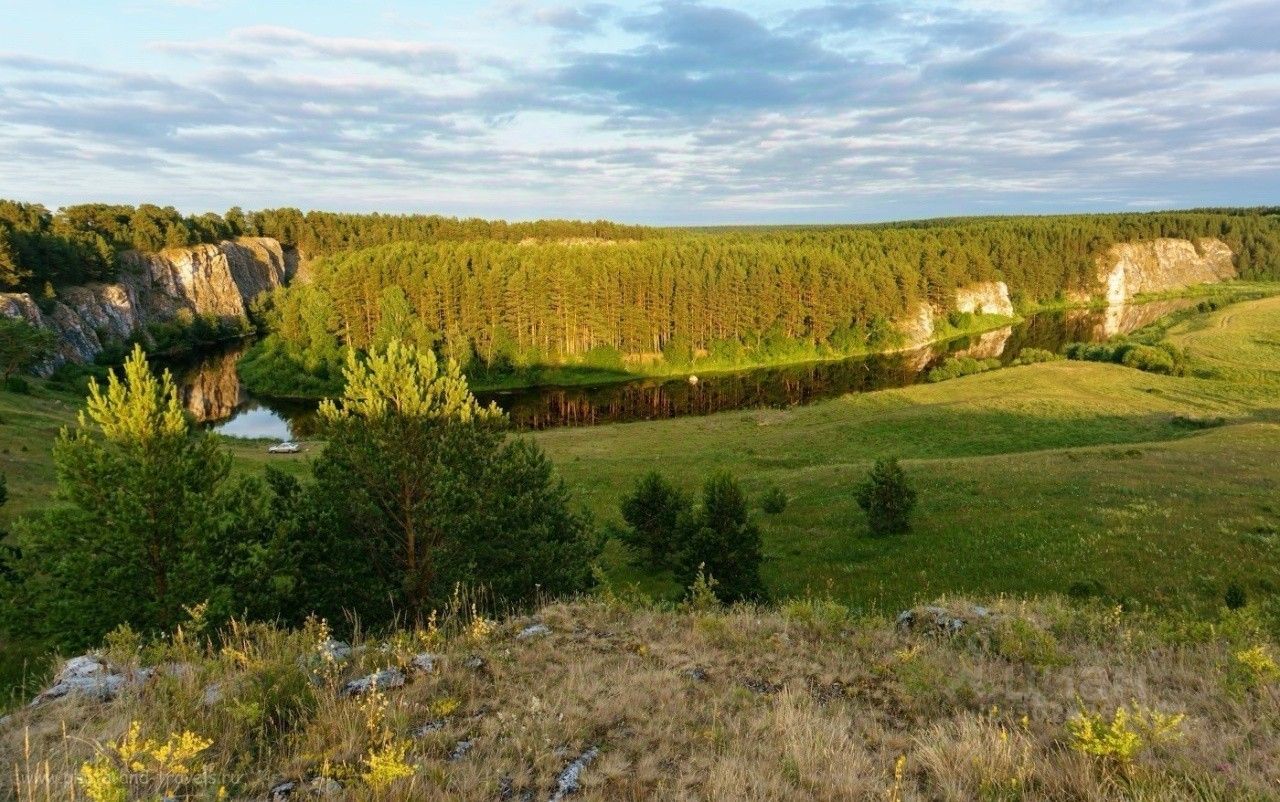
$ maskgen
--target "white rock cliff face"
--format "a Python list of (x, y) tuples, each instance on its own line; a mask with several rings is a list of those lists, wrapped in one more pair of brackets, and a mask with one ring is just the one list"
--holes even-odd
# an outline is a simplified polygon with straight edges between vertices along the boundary
[[(956, 309), (961, 312), (983, 314), (997, 314), (1013, 317), (1014, 311), (1006, 284), (1001, 281), (975, 283), (956, 289)], [(927, 302), (920, 302), (909, 315), (897, 323), (898, 330), (904, 335), (906, 348), (918, 347), (932, 340), (936, 330), (935, 319), (937, 315), (944, 314), (944, 310), (936, 310)]]
[(996, 314), (1012, 317), (1014, 312), (1007, 285), (1002, 281), (979, 283), (956, 289), (956, 310), (963, 313), (986, 314)]
[(1233, 262), (1233, 253), (1227, 244), (1213, 237), (1195, 240), (1162, 238), (1149, 241), (1114, 245), (1098, 259), (1098, 277), (1108, 304), (1124, 304), (1138, 294), (1179, 289), (1196, 284), (1217, 282), (1233, 278), (1237, 275)]
[(228, 322), (245, 318), (250, 304), (258, 295), (286, 283), (286, 258), (278, 241), (267, 238), (241, 238), (234, 241), (165, 250), (157, 253), (124, 253), (119, 281), (111, 284), (96, 283), (62, 289), (46, 315), (27, 293), (0, 293), (0, 316), (21, 317), (34, 325), (52, 329), (58, 336), (58, 356), (38, 370), (46, 375), (63, 362), (88, 363), (105, 348), (103, 340), (125, 340), (152, 323), (164, 323), (180, 317), (212, 316)]

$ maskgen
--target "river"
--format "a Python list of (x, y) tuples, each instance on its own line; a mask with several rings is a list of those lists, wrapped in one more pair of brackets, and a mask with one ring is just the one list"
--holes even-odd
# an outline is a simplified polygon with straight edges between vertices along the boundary
[[(928, 370), (950, 356), (999, 359), (1007, 365), (1028, 347), (1057, 351), (1072, 341), (1099, 341), (1131, 331), (1194, 302), (1181, 299), (1090, 310), (1075, 310), (1037, 313), (1017, 324), (980, 334), (899, 353), (705, 375), (694, 384), (686, 378), (662, 379), (643, 378), (598, 386), (529, 388), (509, 391), (476, 393), (482, 403), (495, 402), (507, 412), (516, 428), (531, 429), (658, 419), (750, 408), (795, 406), (850, 393), (905, 386), (922, 381)], [(245, 438), (304, 439), (314, 432), (314, 403), (255, 398), (242, 387), (234, 366), (247, 345), (242, 343), (208, 354), (175, 370), (186, 407), (199, 422), (226, 435)]]

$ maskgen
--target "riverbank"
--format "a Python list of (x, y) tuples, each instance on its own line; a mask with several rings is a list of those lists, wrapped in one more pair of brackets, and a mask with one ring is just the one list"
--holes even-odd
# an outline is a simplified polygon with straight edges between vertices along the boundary
[[(628, 366), (608, 367), (585, 364), (541, 365), (498, 376), (479, 371), (468, 378), (474, 392), (495, 393), (554, 387), (571, 388), (627, 383), (640, 380), (711, 377), (755, 370), (832, 362), (912, 351), (996, 330), (1021, 322), (1022, 316), (984, 315), (966, 315), (964, 325), (954, 326), (944, 320), (940, 321), (933, 337), (924, 341), (881, 348), (857, 348), (837, 351), (798, 342), (787, 346), (787, 353), (769, 358), (726, 361), (707, 356), (695, 357), (689, 364), (673, 365), (660, 359)], [(257, 397), (295, 401), (323, 399), (341, 392), (340, 363), (320, 363), (318, 371), (301, 365), (285, 344), (268, 336), (256, 343), (242, 357), (239, 372), (247, 390)]]

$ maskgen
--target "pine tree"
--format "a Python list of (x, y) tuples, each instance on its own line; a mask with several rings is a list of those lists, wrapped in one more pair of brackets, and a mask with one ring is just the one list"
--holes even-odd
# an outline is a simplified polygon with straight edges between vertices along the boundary
[(375, 351), (364, 361), (349, 352), (342, 398), (322, 403), (319, 413), (328, 442), (314, 469), (319, 491), (352, 537), (356, 537), (396, 609), (421, 617), (458, 582), (487, 586), (513, 600), (528, 598), (538, 589), (554, 594), (583, 590), (590, 582), (589, 564), (598, 548), (587, 536), (585, 522), (568, 509), (567, 494), (539, 450), (529, 442), (506, 443), (499, 409), (478, 405), (454, 361), (442, 367), (433, 353), (392, 340), (384, 351)]
[(762, 538), (758, 527), (750, 520), (745, 496), (737, 482), (729, 474), (719, 474), (709, 478), (704, 485), (702, 505), (694, 515), (687, 517), (682, 529), (681, 578), (686, 586), (692, 583), (701, 571), (715, 580), (718, 596), (726, 602), (763, 600), (767, 594), (759, 572), (762, 559)]
[(649, 567), (660, 569), (674, 566), (678, 555), (680, 527), (691, 509), (687, 497), (655, 471), (651, 471), (640, 479), (630, 494), (623, 498), (620, 505), (622, 515), (628, 526), (620, 534), (621, 539)]
[(917, 500), (917, 493), (910, 485), (897, 459), (878, 459), (866, 480), (856, 488), (856, 498), (859, 505), (867, 514), (870, 531), (874, 535), (902, 534), (910, 531), (910, 517)]
[(53, 449), (62, 506), (19, 523), (14, 534), (21, 556), (16, 567), (23, 581), (20, 591), (29, 626), (72, 646), (94, 641), (123, 620), (140, 629), (166, 629), (178, 621), (184, 606), (203, 601), (208, 590), (200, 546), (218, 517), (217, 494), (230, 469), (230, 459), (203, 430), (190, 428), (168, 371), (158, 378), (152, 374), (140, 347), (135, 347), (120, 376), (111, 372), (105, 390), (91, 381), (89, 398), (74, 430), (63, 429)]

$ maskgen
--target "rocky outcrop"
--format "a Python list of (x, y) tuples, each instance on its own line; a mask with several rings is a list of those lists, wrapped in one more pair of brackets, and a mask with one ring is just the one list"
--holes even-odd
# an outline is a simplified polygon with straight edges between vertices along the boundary
[[(957, 288), (955, 310), (963, 313), (1004, 315), (1011, 317), (1015, 315), (1006, 283), (1000, 281), (977, 283)], [(896, 322), (896, 326), (904, 339), (904, 348), (912, 349), (930, 342), (934, 339), (936, 330), (935, 318), (939, 315), (945, 315), (946, 310), (935, 309), (930, 303), (922, 301), (917, 304), (908, 315)]]
[(131, 252), (123, 256), (122, 281), (131, 286), (142, 305), (143, 317), (148, 321), (166, 321), (179, 317), (183, 310), (194, 316), (212, 316), (228, 322), (246, 317), (249, 303), (261, 293), (282, 285), (285, 281), (285, 259), (279, 242), (266, 238), (243, 238), (217, 244), (165, 250), (157, 253)]
[(1202, 283), (1213, 283), (1233, 278), (1237, 275), (1230, 246), (1218, 239), (1206, 238), (1195, 240), (1161, 238), (1143, 242), (1117, 244), (1108, 249), (1097, 261), (1099, 279), (1108, 305), (1124, 304), (1138, 294), (1174, 290)]
[(1002, 281), (992, 281), (979, 283), (956, 289), (955, 309), (962, 313), (985, 314), (994, 314), (1012, 317), (1014, 312), (1007, 285)]
[(935, 327), (933, 306), (927, 302), (919, 302), (910, 314), (896, 322), (896, 328), (903, 335), (905, 348), (910, 349), (917, 348), (930, 342), (934, 336)]
[(111, 341), (125, 341), (151, 324), (208, 316), (230, 323), (247, 317), (250, 303), (262, 293), (285, 284), (290, 268), (280, 244), (274, 239), (246, 237), (237, 240), (150, 253), (130, 252), (123, 255), (120, 281), (62, 288), (44, 313), (28, 293), (0, 293), (0, 316), (20, 317), (35, 325), (52, 329), (58, 336), (58, 356), (38, 369), (47, 374), (63, 362), (88, 363)]

